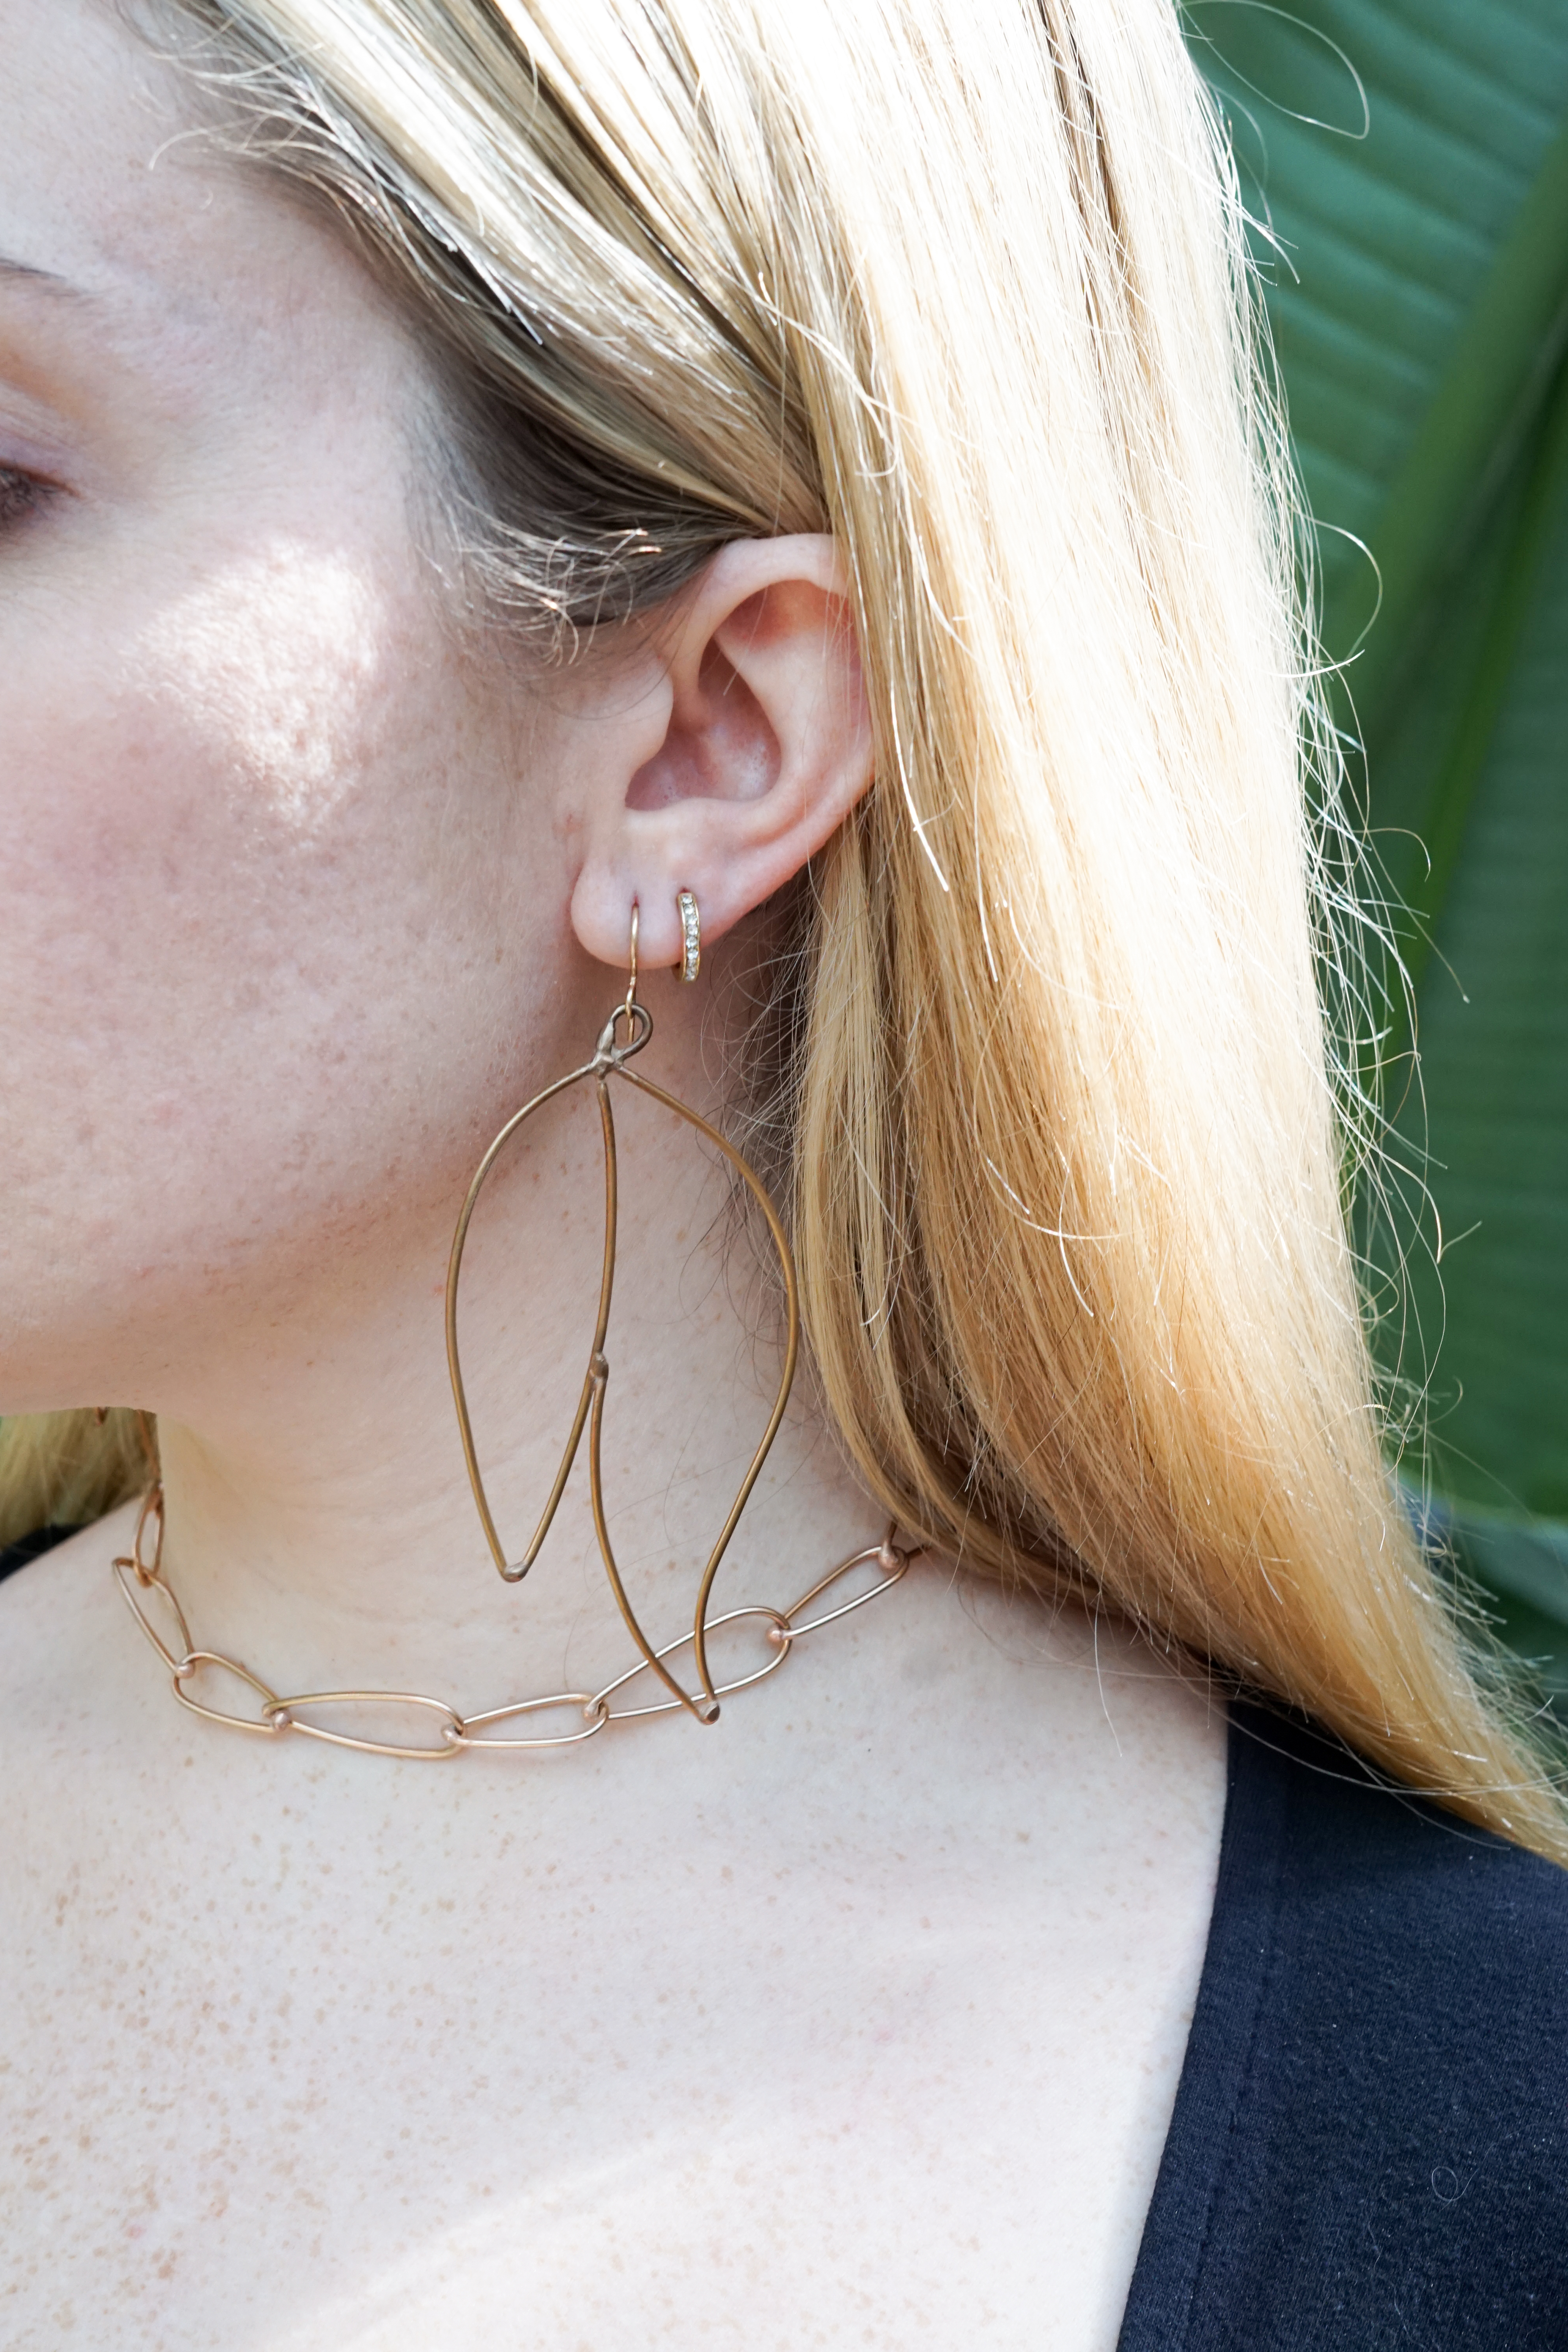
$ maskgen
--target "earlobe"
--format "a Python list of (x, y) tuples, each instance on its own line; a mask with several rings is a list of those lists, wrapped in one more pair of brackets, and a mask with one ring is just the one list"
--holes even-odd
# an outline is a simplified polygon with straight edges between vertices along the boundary
[(687, 597), (665, 646), (667, 724), (653, 751), (618, 777), (605, 776), (584, 835), (584, 856), (573, 896), (572, 919), (580, 944), (605, 963), (623, 964), (628, 908), (633, 896), (641, 902), (645, 961), (676, 965), (683, 954), (677, 894), (688, 888), (700, 904), (705, 948), (785, 885), (830, 838), (871, 782), (872, 732), (856, 632), (831, 539), (800, 537), (734, 543), (715, 558)]

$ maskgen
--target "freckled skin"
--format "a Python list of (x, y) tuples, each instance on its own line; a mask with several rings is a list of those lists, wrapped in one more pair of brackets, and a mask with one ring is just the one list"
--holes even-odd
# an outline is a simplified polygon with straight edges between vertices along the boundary
[(1123, 1642), (1041, 1624), (986, 1597), (967, 1613), (937, 1572), (835, 1630), (706, 1736), (669, 1722), (615, 1733), (516, 1782), (512, 1768), (406, 1768), (391, 1781), (298, 1748), (204, 1742), (140, 1675), (109, 1709), (83, 1703), (95, 1667), (110, 1684), (121, 1629), (103, 1612), (100, 1543), (11, 1597), (12, 1640), (67, 1615), (68, 1667), (8, 1706), (6, 1769), (72, 1789), (69, 1824), (37, 1792), (23, 1805), (4, 1989), (18, 2054), (5, 2094), (13, 2158), (1, 2191), (18, 2345), (78, 2341), (50, 2320), (68, 2279), (86, 2339), (158, 2347), (238, 2344), (322, 2352), (466, 2342), (707, 2345), (785, 2352), (804, 2342), (1110, 2348), (1178, 2069), (1211, 1889), (1219, 1765), (1194, 1773), (1195, 1704)]
[[(463, 696), (409, 537), (407, 431), (419, 389), (400, 339), (330, 240), (281, 208), (262, 208), (212, 161), (130, 177), (146, 106), (131, 112), (128, 155), (104, 157), (86, 217), (59, 218), (42, 181), (16, 190), (6, 241), (41, 254), (98, 297), (86, 334), (63, 302), (12, 300), (6, 339), (31, 351), (38, 390), (61, 383), (51, 437), (63, 445), (65, 493), (0, 551), (0, 737), (6, 757), (6, 997), (30, 1008), (2, 1115), (9, 1205), (0, 1270), (10, 1313), (70, 1346), (59, 1275), (110, 1260), (138, 1268), (137, 1312), (193, 1309), (190, 1261), (199, 1259), (226, 1316), (233, 1275), (266, 1242), (277, 1282), (305, 1279), (323, 1219), (345, 1239), (366, 1215), (407, 1210), (410, 1160), (447, 1179), (469, 1148), (476, 1061), (496, 1061), (497, 1031), (527, 1015), (483, 839), (516, 817), (518, 717), (500, 698)], [(90, 103), (129, 68), (96, 29), (83, 31)], [(160, 1185), (140, 1175), (145, 1118), (159, 1127)], [(46, 93), (65, 51), (35, 37)], [(549, 811), (533, 809), (536, 856), (550, 858)], [(462, 850), (451, 842), (457, 772), (465, 783)], [(223, 250), (244, 240), (246, 268), (237, 284)], [(34, 1245), (35, 1219), (57, 1243), (47, 1266)], [(173, 316), (145, 287), (182, 286)], [(77, 1180), (78, 1154), (91, 1144), (93, 1185)], [(18, 426), (39, 406), (12, 401)]]
[[(7, 1796), (0, 1989), (0, 2339), (10, 2351), (428, 2352), (445, 2346), (950, 2347), (1111, 2352), (1174, 2094), (1211, 1903), (1224, 1786), (1219, 1714), (1116, 1630), (961, 1585), (940, 1560), (808, 1643), (707, 1732), (684, 1720), (629, 1725), (555, 1757), (405, 1766), (219, 1731), (180, 1710), (110, 1581), (124, 1513), (0, 1586), (0, 1783)], [(0, 979), (9, 1066), (0, 1098), (0, 1412), (120, 1401), (157, 1411), (170, 1502), (169, 1560), (197, 1637), (292, 1690), (356, 1685), (445, 1692), (468, 1707), (607, 1680), (628, 1658), (574, 1482), (551, 1549), (520, 1591), (500, 1585), (474, 1521), (446, 1394), (441, 1299), (452, 1218), (478, 1151), (521, 1099), (583, 1057), (624, 980), (570, 916), (596, 848), (713, 839), (852, 774), (863, 717), (820, 551), (765, 581), (736, 555), (736, 597), (683, 672), (639, 641), (547, 677), (464, 642), (418, 531), (410, 429), (430, 394), (409, 333), (325, 226), (178, 131), (181, 87), (95, 0), (0, 0), (0, 251), (71, 279), (91, 303), (0, 277), (0, 462), (46, 487), (0, 530)], [(772, 1328), (704, 1152), (648, 1106), (627, 1102), (607, 1447), (611, 1524), (640, 1609), (670, 1637), (766, 1412), (777, 1364)], [(582, 1374), (602, 1238), (596, 1120), (580, 1094), (502, 1169), (472, 1239), (463, 1337), (480, 1444), (504, 1528), (532, 1527)], [(725, 1596), (786, 1602), (881, 1529), (802, 1384), (725, 1570)], [(699, 1104), (715, 1097), (730, 909), (693, 991), (650, 973), (653, 1076)]]

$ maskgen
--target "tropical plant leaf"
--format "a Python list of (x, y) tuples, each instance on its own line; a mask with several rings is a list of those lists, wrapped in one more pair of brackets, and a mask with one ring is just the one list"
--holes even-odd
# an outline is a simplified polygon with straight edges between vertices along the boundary
[(1398, 941), (1416, 1001), (1419, 1071), (1391, 1040), (1402, 1219), (1368, 1218), (1368, 1248), (1391, 1277), (1380, 1343), (1417, 1399), (1407, 1475), (1437, 1497), (1464, 1563), (1496, 1595), (1505, 1636), (1540, 1661), (1545, 1685), (1568, 1695), (1568, 0), (1297, 0), (1290, 12), (1242, 0), (1190, 0), (1189, 39), (1220, 97), (1260, 231), (1270, 318), (1303, 478), (1317, 523), (1324, 642), (1345, 667), (1339, 716), (1366, 747), (1364, 782), (1374, 845), (1406, 909)]
[(1511, 451), (1527, 428), (1568, 316), (1568, 7), (1557, 0), (1309, 0), (1288, 11), (1251, 0), (1191, 0), (1186, 13), (1196, 52), (1223, 101), (1245, 186), (1271, 235), (1260, 252), (1270, 284), (1269, 305), (1308, 498), (1325, 534), (1320, 554), (1326, 644), (1336, 659), (1349, 655), (1383, 594), (1379, 622), (1355, 661), (1354, 702), (1365, 726), (1409, 659), (1415, 622), (1463, 556)]
[[(1401, 1122), (1411, 1172), (1424, 1175), (1437, 1210), (1409, 1263), (1409, 1302), (1420, 1327), (1419, 1352), (1431, 1361), (1428, 1466), (1443, 1494), (1482, 1509), (1568, 1520), (1568, 377), (1564, 378), (1532, 462), (1497, 530), (1503, 552), (1483, 570), (1479, 614), (1459, 607), (1416, 674), (1431, 677), (1453, 649), (1452, 671), (1468, 684), (1442, 743), (1450, 790), (1427, 836), (1433, 857), (1433, 946), (1421, 974), (1419, 1019), (1426, 1098), (1408, 1103)], [(1386, 745), (1391, 784), (1401, 782), (1411, 755), (1396, 732)], [(1426, 733), (1433, 696), (1412, 702), (1409, 733)], [(1467, 661), (1456, 638), (1478, 639)]]

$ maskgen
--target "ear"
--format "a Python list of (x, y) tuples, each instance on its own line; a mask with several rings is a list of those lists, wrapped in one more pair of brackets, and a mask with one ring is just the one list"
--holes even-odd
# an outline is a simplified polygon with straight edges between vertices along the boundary
[(735, 542), (719, 551), (681, 603), (672, 631), (661, 640), (664, 665), (657, 692), (643, 701), (618, 771), (613, 755), (585, 785), (579, 816), (583, 857), (572, 895), (571, 919), (580, 943), (601, 961), (624, 966), (631, 903), (638, 900), (642, 961), (650, 967), (678, 962), (681, 944), (676, 896), (686, 888), (697, 898), (705, 948), (784, 885), (831, 836), (866, 789), (872, 772), (872, 734), (856, 634), (833, 541), (824, 535)]

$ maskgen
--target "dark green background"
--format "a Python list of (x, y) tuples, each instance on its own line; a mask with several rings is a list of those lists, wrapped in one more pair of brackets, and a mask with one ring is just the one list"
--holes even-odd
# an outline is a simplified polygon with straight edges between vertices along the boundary
[(1380, 1351), (1410, 1430), (1401, 1468), (1491, 1591), (1505, 1635), (1531, 1657), (1561, 1708), (1568, 1692), (1568, 0), (1300, 0), (1288, 13), (1245, 0), (1194, 0), (1183, 12), (1193, 52), (1220, 96), (1259, 235), (1274, 340), (1316, 536), (1323, 632), (1330, 656), (1348, 662), (1336, 704), (1368, 822), (1369, 843), (1399, 901), (1398, 948), (1415, 989), (1417, 1076), (1398, 988), (1390, 1005), (1384, 1098), (1394, 1121), (1395, 1214), (1363, 1206)]

